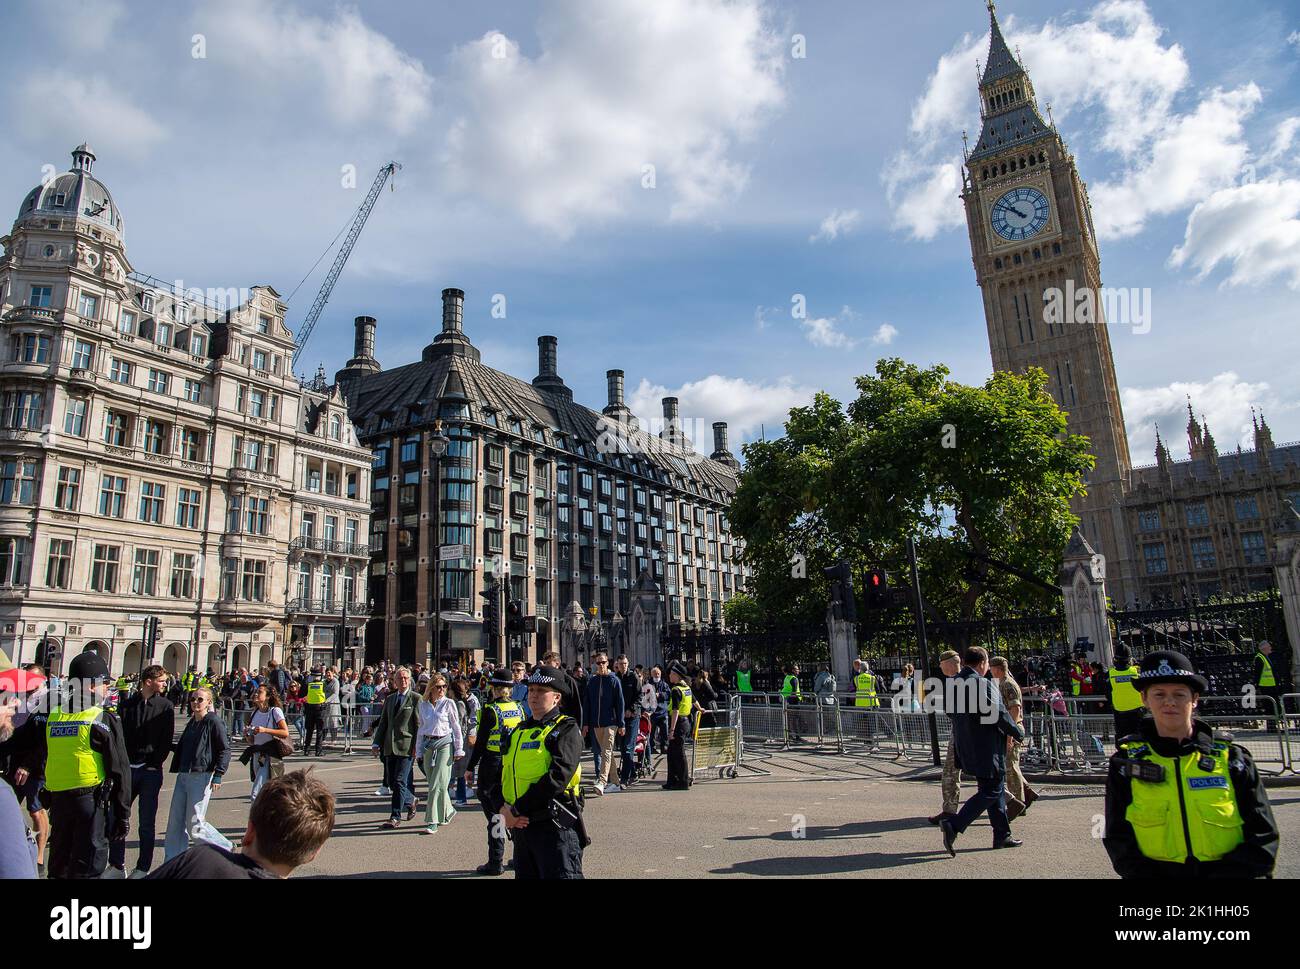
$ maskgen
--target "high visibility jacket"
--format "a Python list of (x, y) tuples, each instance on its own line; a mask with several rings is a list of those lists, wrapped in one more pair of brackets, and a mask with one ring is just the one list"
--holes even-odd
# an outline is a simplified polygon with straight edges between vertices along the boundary
[(855, 707), (878, 707), (879, 703), (876, 693), (876, 676), (868, 670), (854, 676), (855, 690)]
[(1128, 712), (1142, 707), (1142, 701), (1141, 694), (1133, 684), (1139, 673), (1139, 669), (1135, 664), (1125, 669), (1111, 668), (1108, 673), (1111, 687), (1111, 702), (1115, 712)]
[(748, 693), (752, 692), (751, 675), (751, 671), (742, 671), (738, 670), (736, 673), (737, 691), (743, 693)]
[(487, 751), (500, 755), (502, 748), (501, 742), (503, 734), (514, 730), (516, 726), (526, 718), (523, 710), (517, 702), (512, 700), (491, 702), (487, 706), (493, 710), (496, 717), (496, 723), (489, 735), (487, 743)]
[(1131, 779), (1132, 801), (1126, 811), (1126, 818), (1132, 826), (1139, 848), (1145, 856), (1154, 860), (1181, 863), (1193, 858), (1203, 861), (1218, 861), (1243, 842), (1243, 822), (1229, 774), (1230, 742), (1215, 740), (1211, 756), (1195, 750), (1180, 757), (1163, 757), (1142, 741), (1120, 744), (1129, 759), (1144, 759), (1165, 767), (1165, 778), (1161, 783)]
[(784, 679), (781, 694), (788, 697), (792, 696), (797, 700), (801, 700), (801, 693), (797, 677), (793, 674), (787, 674)]
[(184, 690), (188, 692), (194, 689), (195, 674), (191, 672), (187, 672), (182, 678), (182, 686)]
[(306, 704), (323, 704), (325, 701), (324, 685), (323, 680), (314, 679), (308, 683), (305, 699)]
[(101, 716), (104, 708), (94, 705), (78, 713), (68, 713), (56, 708), (50, 712), (46, 725), (47, 757), (45, 769), (45, 786), (51, 793), (97, 786), (105, 781), (106, 773), (102, 755), (91, 748), (90, 737), (93, 725)]
[[(571, 718), (561, 715), (543, 726), (511, 730), (507, 750), (502, 759), (502, 791), (505, 801), (513, 805), (524, 792), (549, 771), (553, 757), (545, 746), (545, 739), (563, 721)], [(581, 787), (581, 767), (579, 764), (563, 792), (575, 796)]]
[(1262, 667), (1259, 681), (1257, 686), (1264, 687), (1272, 687), (1276, 685), (1276, 680), (1272, 669), (1271, 664), (1266, 656), (1260, 652), (1257, 652), (1254, 657), (1262, 662)]
[(1082, 681), (1087, 675), (1087, 671), (1076, 663), (1071, 665), (1071, 691), (1073, 696), (1079, 696), (1081, 692)]
[(121, 693), (126, 693), (129, 689), (130, 683), (126, 676), (120, 676), (115, 683), (116, 689)]
[(669, 713), (676, 712), (680, 717), (689, 719), (693, 708), (693, 695), (691, 689), (682, 682), (670, 688)]

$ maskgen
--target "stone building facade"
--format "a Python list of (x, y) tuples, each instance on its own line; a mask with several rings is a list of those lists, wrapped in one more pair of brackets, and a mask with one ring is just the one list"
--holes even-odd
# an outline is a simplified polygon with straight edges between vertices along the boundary
[[(285, 325), (285, 304), (271, 287), (200, 292), (134, 272), (126, 253), (121, 214), (104, 184), (93, 175), (94, 153), (84, 144), (73, 152), (73, 168), (29, 192), (0, 247), (0, 646), (16, 663), (43, 659), (54, 646), (64, 659), (88, 649), (102, 653), (114, 673), (135, 671), (151, 657), (176, 672), (190, 665), (216, 669), (288, 659), (295, 636), (307, 648), (331, 638), (345, 596), (356, 597), (358, 622), (366, 609), (360, 576), (368, 557), (370, 454), (359, 442), (342, 398), (322, 385), (307, 389), (290, 372), (294, 338)], [(144, 619), (158, 616), (161, 636), (154, 649), (143, 642)]]
[[(367, 656), (419, 662), (430, 654), (471, 653), (479, 657), (496, 648), (482, 628), (483, 591), (507, 568), (510, 597), (524, 602), (524, 612), (548, 620), (549, 628), (525, 637), (522, 653), (532, 659), (559, 643), (559, 619), (576, 601), (586, 616), (614, 628), (628, 613), (638, 578), (651, 578), (663, 598), (665, 623), (691, 626), (722, 622), (721, 604), (744, 587), (748, 570), (738, 563), (741, 544), (731, 536), (726, 514), (740, 464), (728, 449), (726, 424), (714, 424), (714, 449), (709, 458), (695, 452), (683, 430), (674, 397), (665, 399), (663, 430), (656, 435), (640, 427), (623, 400), (623, 371), (607, 372), (608, 403), (600, 412), (578, 405), (558, 371), (556, 338), (539, 337), (539, 372), (530, 383), (485, 366), (463, 328), (464, 293), (451, 288), (444, 291), (442, 328), (416, 363), (384, 371), (374, 357), (376, 322), (370, 316), (357, 318), (354, 358), (335, 376), (364, 440), (375, 452), (370, 597), (376, 603)], [(467, 545), (469, 556), (442, 564), (436, 590), (434, 561), (439, 545)], [(451, 444), (435, 468), (428, 443), (436, 420)], [(442, 645), (433, 646), (435, 609), (442, 613)]]

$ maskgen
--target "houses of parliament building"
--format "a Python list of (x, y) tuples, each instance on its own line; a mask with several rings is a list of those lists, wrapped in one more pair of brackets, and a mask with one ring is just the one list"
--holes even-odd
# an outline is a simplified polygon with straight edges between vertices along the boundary
[(1068, 431), (1089, 437), (1096, 463), (1073, 507), (1088, 543), (1106, 556), (1107, 591), (1116, 607), (1263, 590), (1273, 585), (1272, 549), (1287, 497), (1300, 506), (1300, 444), (1276, 445), (1263, 414), (1255, 416), (1254, 449), (1220, 451), (1209, 428), (1188, 405), (1187, 458), (1178, 460), (1158, 434), (1154, 465), (1135, 467), (1130, 455), (1109, 336), (1100, 298), (1091, 319), (1064, 323), (1043, 312), (1050, 290), (1102, 292), (1100, 255), (1085, 184), (1061, 135), (1040, 113), (1030, 75), (1007, 44), (990, 0), (991, 44), (980, 82), (981, 130), (966, 158), (963, 194), (975, 270), (982, 292), (993, 364), (997, 370), (1023, 371), (1032, 365), (1046, 372), (1052, 393), (1067, 416)]

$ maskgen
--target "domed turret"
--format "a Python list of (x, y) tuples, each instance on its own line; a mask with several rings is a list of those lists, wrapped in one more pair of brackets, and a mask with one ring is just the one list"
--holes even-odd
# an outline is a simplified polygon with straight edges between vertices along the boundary
[(124, 232), (121, 215), (105, 185), (91, 174), (96, 157), (89, 145), (83, 143), (72, 151), (73, 164), (72, 169), (51, 179), (30, 191), (23, 200), (17, 219), (20, 222), (30, 217), (73, 217), (114, 233), (120, 238)]

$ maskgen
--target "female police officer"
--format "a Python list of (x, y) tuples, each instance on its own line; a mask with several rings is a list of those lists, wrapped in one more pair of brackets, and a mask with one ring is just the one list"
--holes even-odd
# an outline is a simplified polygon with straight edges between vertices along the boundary
[(497, 817), (503, 806), (501, 791), (503, 739), (525, 718), (526, 712), (518, 703), (510, 699), (513, 678), (509, 669), (496, 670), (491, 676), (492, 700), (481, 708), (478, 723), (474, 729), (475, 744), (466, 769), (467, 776), (478, 769), (477, 797), (487, 818), (488, 832), (488, 862), (477, 868), (477, 873), (485, 875), (501, 875), (504, 870), (505, 834)]
[(686, 668), (679, 662), (675, 660), (668, 665), (668, 676), (670, 685), (669, 714), (668, 772), (667, 783), (661, 786), (666, 790), (689, 790), (691, 779), (685, 751), (685, 743), (690, 734), (692, 722), (693, 696), (689, 684)]
[(527, 702), (531, 716), (512, 730), (502, 762), (502, 795), (505, 802), (502, 814), (506, 828), (514, 831), (514, 866), (517, 879), (582, 879), (582, 852), (588, 842), (582, 820), (580, 759), (583, 745), (578, 723), (559, 711), (565, 680), (558, 668), (541, 666), (527, 680)]
[(1143, 720), (1139, 732), (1119, 739), (1117, 752), (1111, 759), (1107, 784), (1104, 844), (1120, 877), (1233, 877), (1242, 878), (1270, 876), (1275, 863), (1279, 836), (1261, 778), (1245, 748), (1232, 742), (1231, 735), (1211, 728), (1193, 715), (1200, 695), (1207, 691), (1207, 682), (1183, 654), (1163, 650), (1144, 657), (1136, 683), (1150, 717)]

